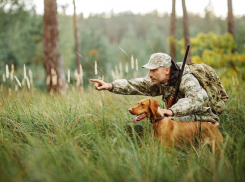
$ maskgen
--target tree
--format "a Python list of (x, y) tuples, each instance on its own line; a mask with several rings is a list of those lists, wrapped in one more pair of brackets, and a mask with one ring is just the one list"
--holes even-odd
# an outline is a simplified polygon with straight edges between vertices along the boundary
[[(75, 0), (73, 0), (74, 9), (73, 22), (74, 26), (74, 30), (75, 46), (75, 51), (78, 52), (79, 52), (79, 48), (78, 37), (78, 29), (77, 22), (76, 7)], [(77, 53), (76, 56), (76, 64), (78, 72), (79, 74), (80, 72), (80, 57)]]
[[(227, 16), (228, 22), (228, 32), (232, 35), (234, 40), (235, 40), (234, 29), (234, 20), (233, 15), (232, 4), (232, 0), (228, 0), (228, 18)], [(235, 51), (235, 49), (232, 49), (233, 54)]]
[(46, 73), (46, 77), (47, 89), (49, 93), (51, 90), (64, 92), (65, 90), (65, 76), (63, 68), (63, 65), (60, 54), (59, 39), (58, 23), (57, 14), (57, 5), (56, 0), (44, 0), (44, 18), (43, 33), (43, 37), (44, 59), (44, 65)]
[(202, 29), (202, 32), (207, 33), (211, 31), (210, 29), (211, 27), (212, 31), (215, 31), (215, 24), (217, 24), (217, 22), (215, 22), (215, 19), (214, 8), (211, 0), (209, 0), (209, 2), (207, 6), (206, 6), (204, 10), (205, 14), (204, 21), (202, 23), (200, 28)]
[(176, 51), (175, 40), (176, 20), (175, 6), (175, 2), (177, 1), (173, 0), (172, 1), (172, 10), (171, 19), (170, 38), (170, 55), (174, 61), (175, 59), (176, 61)]
[[(183, 27), (184, 33), (185, 45), (190, 44), (189, 32), (188, 27), (188, 18), (185, 2), (185, 0), (182, 0), (183, 17)], [(186, 63), (189, 64), (191, 63), (191, 51), (189, 51), (187, 61)]]

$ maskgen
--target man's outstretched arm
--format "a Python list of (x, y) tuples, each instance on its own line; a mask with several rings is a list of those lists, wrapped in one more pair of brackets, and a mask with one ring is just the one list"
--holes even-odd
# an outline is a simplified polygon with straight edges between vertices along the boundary
[(129, 80), (123, 79), (114, 80), (112, 83), (107, 83), (101, 80), (94, 79), (90, 79), (91, 82), (95, 82), (95, 89), (100, 91), (101, 90), (107, 90), (112, 92), (116, 94), (131, 95), (143, 95), (154, 96), (161, 95), (161, 94), (157, 85), (156, 84), (154, 88), (153, 85), (148, 77), (144, 77), (146, 78), (137, 78)]

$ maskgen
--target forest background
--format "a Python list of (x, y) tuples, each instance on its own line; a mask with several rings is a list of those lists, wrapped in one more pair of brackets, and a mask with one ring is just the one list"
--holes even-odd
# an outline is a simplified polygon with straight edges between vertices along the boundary
[[(109, 14), (93, 14), (86, 18), (81, 14), (78, 15), (78, 29), (80, 49), (78, 53), (81, 57), (81, 62), (83, 69), (83, 82), (85, 87), (87, 86), (90, 78), (104, 78), (107, 82), (117, 78), (127, 78), (146, 76), (147, 70), (141, 69), (141, 66), (147, 62), (151, 54), (155, 52), (162, 52), (169, 53), (170, 31), (170, 14), (161, 14), (156, 11), (146, 14), (134, 14), (130, 12), (125, 12), (117, 14), (112, 12)], [(44, 89), (46, 84), (45, 79), (45, 73), (43, 65), (43, 16), (37, 14), (34, 8), (27, 8), (28, 2), (17, 1), (9, 8), (0, 5), (0, 74), (5, 74), (5, 66), (13, 64), (17, 77), (23, 74), (23, 65), (32, 70), (35, 87)], [(234, 17), (235, 27), (235, 41), (227, 32), (227, 18), (216, 17), (212, 6), (205, 7), (205, 15), (201, 16), (197, 14), (188, 13), (189, 29), (189, 34), (191, 38), (192, 62), (204, 62), (215, 68), (221, 77), (231, 77), (237, 76), (244, 81), (245, 43), (245, 38), (244, 34), (245, 24), (245, 16)], [(65, 72), (71, 69), (71, 82), (75, 82), (74, 74), (76, 67), (75, 61), (76, 57), (73, 23), (73, 15), (67, 15), (64, 8), (62, 13), (58, 13), (60, 50)], [(183, 61), (184, 46), (183, 35), (182, 17), (177, 17), (175, 42), (177, 47), (176, 56), (176, 61)], [(132, 58), (138, 62), (138, 72), (131, 65)], [(97, 61), (98, 69), (98, 75), (95, 75), (94, 66)], [(230, 53), (233, 48), (237, 49), (235, 54)], [(3, 83), (3, 79), (0, 79), (0, 83)]]

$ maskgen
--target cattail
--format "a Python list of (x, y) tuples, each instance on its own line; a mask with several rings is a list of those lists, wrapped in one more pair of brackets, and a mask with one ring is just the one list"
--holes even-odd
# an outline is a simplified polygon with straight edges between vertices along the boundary
[(33, 77), (32, 72), (29, 68), (28, 74), (29, 72), (30, 81), (31, 86), (33, 83)]
[(18, 90), (18, 85), (15, 85), (15, 92), (19, 91)]
[(76, 86), (78, 87), (80, 84), (80, 80), (79, 75), (77, 70), (76, 68), (74, 75), (74, 76), (76, 80)]
[(97, 66), (97, 61), (95, 61), (95, 68), (94, 66), (95, 70), (95, 75), (99, 74), (98, 73)]
[(125, 67), (125, 71), (127, 74), (129, 70), (128, 67), (128, 63), (126, 63)]
[(25, 84), (25, 79), (22, 79), (22, 83), (21, 81), (23, 87)]
[(6, 67), (6, 78), (9, 78), (9, 69), (7, 64)]
[(56, 73), (55, 69), (53, 68), (51, 68), (51, 75), (55, 75)]
[(131, 59), (131, 68), (134, 69), (134, 59), (132, 54)]
[(24, 63), (24, 78), (25, 80), (27, 76), (26, 71), (26, 67)]
[(76, 83), (77, 88), (78, 87), (80, 86), (80, 81), (79, 76)]
[(14, 78), (14, 66), (15, 65), (11, 64), (11, 70), (10, 77), (12, 81)]
[(48, 85), (50, 85), (51, 78), (49, 74), (46, 79), (46, 85), (50, 86)]
[(58, 84), (58, 80), (56, 72), (52, 67), (51, 69), (51, 77), (52, 83), (54, 86)]
[(27, 85), (28, 89), (30, 89), (30, 81), (28, 77), (26, 77)]
[(56, 74), (54, 75), (52, 75), (52, 83), (54, 86), (57, 85), (58, 80), (56, 79), (58, 79)]
[(81, 63), (80, 66), (80, 75), (83, 76), (83, 69)]
[(138, 60), (136, 58), (135, 62), (136, 70), (138, 70)]
[(20, 82), (16, 76), (14, 76), (14, 77), (16, 81), (19, 86), (20, 87), (21, 87), (21, 83)]
[(83, 84), (83, 69), (81, 63), (80, 66), (80, 75), (79, 76), (81, 84)]
[(77, 68), (74, 73), (74, 76), (76, 80), (80, 77), (79, 76), (78, 73)]
[(70, 70), (68, 70), (68, 83), (70, 83)]
[(6, 82), (6, 78), (4, 73), (2, 76), (3, 82)]

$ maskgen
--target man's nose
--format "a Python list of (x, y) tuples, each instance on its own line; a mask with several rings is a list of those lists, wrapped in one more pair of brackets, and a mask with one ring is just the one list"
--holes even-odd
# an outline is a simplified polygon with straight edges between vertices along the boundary
[(152, 76), (152, 72), (150, 71), (149, 70), (148, 76), (151, 77)]

